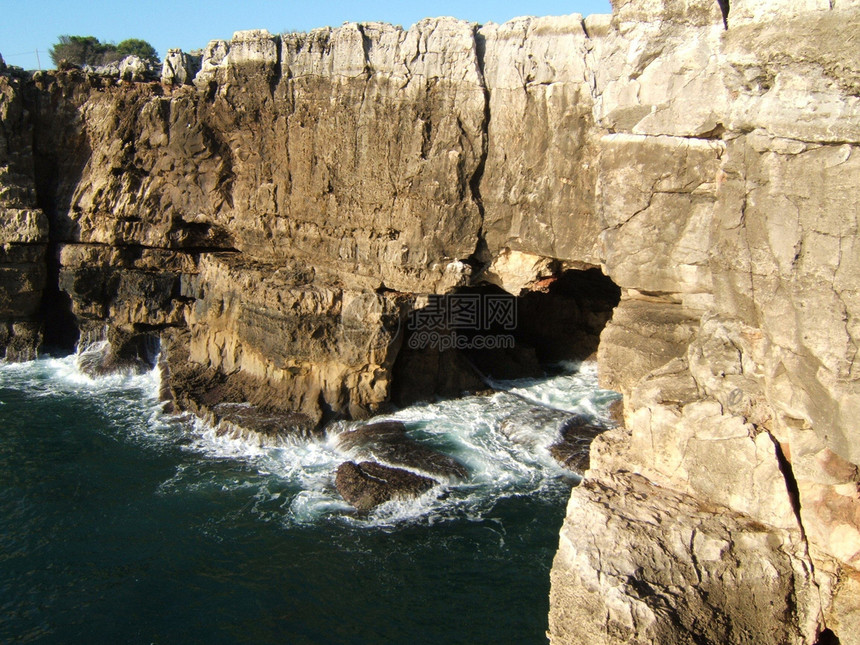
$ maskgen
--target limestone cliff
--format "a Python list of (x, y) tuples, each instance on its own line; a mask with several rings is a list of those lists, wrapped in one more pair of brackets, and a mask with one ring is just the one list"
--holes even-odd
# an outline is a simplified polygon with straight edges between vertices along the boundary
[[(363, 417), (383, 408), (398, 391), (453, 392), (475, 385), (467, 360), (449, 354), (420, 357), (404, 346), (405, 317), (428, 294), (499, 287), (520, 297), (541, 324), (528, 337), (541, 350), (585, 357), (602, 328), (598, 355), (603, 383), (624, 393), (624, 425), (595, 439), (588, 476), (572, 495), (552, 574), (550, 636), (556, 643), (775, 643), (856, 642), (860, 629), (860, 456), (857, 358), (860, 260), (856, 247), (860, 174), (860, 5), (850, 0), (733, 0), (725, 30), (718, 4), (710, 0), (617, 0), (612, 16), (527, 18), (485, 27), (451, 19), (424, 20), (407, 30), (371, 22), (278, 37), (259, 30), (208, 44), (201, 61), (172, 50), (161, 81), (127, 83), (77, 71), (0, 75), (0, 316), (7, 359), (29, 358), (41, 347), (70, 348), (76, 337), (110, 339), (113, 364), (151, 360), (146, 339), (161, 338), (168, 388), (180, 406), (218, 418), (224, 403), (249, 401), (303, 433), (329, 417)], [(611, 287), (590, 277), (597, 266), (622, 290), (620, 304)], [(541, 290), (556, 293), (555, 307), (527, 302)], [(528, 357), (510, 353), (501, 362), (526, 366)]]
[(573, 492), (554, 567), (550, 632), (554, 642), (723, 642), (776, 643), (858, 642), (860, 538), (857, 346), (860, 305), (856, 289), (860, 260), (856, 252), (860, 167), (860, 55), (852, 36), (860, 26), (857, 3), (732, 2), (725, 31), (714, 3), (691, 1), (658, 3), (618, 2), (595, 65), (595, 125), (610, 132), (600, 138), (597, 183), (603, 268), (624, 291), (621, 302), (600, 341), (602, 380), (625, 393), (625, 427), (600, 436), (592, 446), (591, 469), (583, 486)]

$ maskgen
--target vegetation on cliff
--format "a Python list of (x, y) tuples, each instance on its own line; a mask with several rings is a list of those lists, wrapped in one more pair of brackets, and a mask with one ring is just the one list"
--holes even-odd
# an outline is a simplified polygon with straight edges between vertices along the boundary
[(116, 45), (112, 43), (103, 43), (97, 38), (93, 36), (82, 36), (60, 35), (57, 43), (53, 45), (49, 51), (50, 56), (54, 64), (58, 66), (63, 60), (76, 65), (90, 65), (94, 66), (103, 65), (118, 61), (128, 56), (133, 55), (155, 64), (159, 63), (158, 54), (152, 45), (144, 40), (133, 38), (124, 40)]

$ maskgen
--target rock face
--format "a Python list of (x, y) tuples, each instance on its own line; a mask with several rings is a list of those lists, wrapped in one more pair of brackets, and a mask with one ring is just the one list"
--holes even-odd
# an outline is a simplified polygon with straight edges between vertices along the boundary
[[(177, 54), (162, 82), (130, 83), (77, 70), (0, 76), (0, 341), (7, 360), (29, 359), (42, 346), (71, 350), (76, 338), (120, 339), (114, 355), (160, 338), (168, 392), (180, 407), (205, 415), (250, 403), (263, 430), (276, 418), (300, 419), (299, 428), (381, 412), (399, 390), (407, 400), (481, 386), (473, 359), (454, 350), (417, 355), (403, 345), (410, 312), (427, 307), (427, 294), (517, 294), (529, 313), (520, 336), (532, 345), (503, 356), (559, 357), (557, 347), (591, 353), (595, 344), (555, 342), (565, 327), (596, 340), (602, 382), (624, 393), (624, 424), (593, 441), (585, 483), (574, 490), (553, 571), (550, 634), (553, 642), (774, 642), (859, 641), (860, 576), (860, 382), (857, 367), (860, 267), (857, 245), (860, 156), (860, 57), (850, 34), (860, 32), (860, 7), (855, 0), (732, 0), (726, 30), (718, 3), (708, 0), (616, 0), (612, 16), (523, 19), (486, 27), (451, 19), (424, 20), (407, 30), (373, 22), (280, 36), (253, 30), (206, 46), (197, 73)], [(593, 298), (571, 274), (599, 270), (613, 280), (615, 293)], [(372, 481), (353, 463), (349, 479)], [(546, 292), (552, 306), (530, 301)], [(450, 319), (437, 328), (456, 336)]]
[(169, 49), (163, 61), (161, 75), (161, 82), (166, 85), (182, 85), (191, 84), (201, 67), (202, 61), (202, 56), (182, 52), (180, 49)]
[[(0, 346), (5, 348), (5, 356), (10, 360), (27, 360), (33, 358), (42, 342), (42, 326), (39, 321), (41, 301), (47, 282), (47, 250), (49, 235), (49, 223), (44, 211), (38, 206), (34, 173), (34, 157), (32, 147), (33, 125), (27, 114), (27, 108), (18, 79), (0, 75), (0, 320)], [(6, 67), (0, 61), (0, 72)]]
[[(573, 491), (553, 571), (550, 629), (552, 642), (735, 642), (812, 643), (836, 637), (843, 643), (856, 641), (857, 578), (860, 507), (856, 424), (847, 418), (860, 402), (856, 371), (857, 299), (851, 278), (860, 268), (860, 256), (844, 253), (856, 245), (858, 157), (860, 57), (836, 35), (860, 20), (857, 7), (810, 3), (801, 10), (764, 3), (732, 2), (726, 32), (715, 13), (716, 3), (688, 2), (619, 2), (601, 45), (594, 96), (596, 124), (613, 132), (602, 137), (596, 183), (601, 216), (604, 269), (623, 290), (622, 301), (602, 336), (599, 354), (602, 382), (625, 393), (625, 427), (596, 439), (584, 485)], [(786, 33), (802, 57), (787, 59)], [(752, 598), (769, 597), (767, 607)]]
[(552, 575), (553, 590), (550, 629), (555, 642), (579, 643), (586, 632), (593, 643), (783, 643), (804, 642), (804, 632), (818, 617), (809, 611), (817, 604), (815, 581), (806, 565), (806, 548), (796, 532), (772, 529), (745, 516), (727, 511), (717, 514), (692, 497), (656, 486), (640, 475), (625, 473), (585, 479), (571, 498)]

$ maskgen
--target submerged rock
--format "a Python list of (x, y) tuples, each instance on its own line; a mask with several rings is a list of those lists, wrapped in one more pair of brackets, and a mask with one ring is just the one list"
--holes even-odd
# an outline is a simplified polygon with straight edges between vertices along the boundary
[(339, 447), (345, 450), (356, 452), (393, 465), (416, 469), (441, 477), (463, 479), (469, 475), (466, 467), (454, 458), (427, 447), (408, 437), (405, 425), (398, 421), (383, 421), (366, 425), (341, 433), (337, 439)]
[(607, 429), (595, 423), (584, 415), (572, 415), (568, 412), (539, 406), (534, 406), (525, 410), (514, 413), (503, 420), (500, 425), (500, 432), (514, 442), (532, 448), (544, 445), (548, 434), (558, 438), (549, 447), (549, 452), (562, 466), (578, 475), (582, 475), (588, 469), (589, 459), (589, 450), (592, 440)]
[(566, 420), (570, 418), (570, 413), (536, 405), (523, 410), (515, 412), (504, 418), (499, 425), (500, 432), (515, 443), (532, 448), (537, 447), (545, 438), (549, 434), (555, 434), (559, 432)]
[(405, 470), (367, 461), (357, 463), (350, 461), (342, 464), (338, 467), (335, 480), (336, 487), (345, 500), (359, 510), (369, 510), (385, 502), (395, 499), (407, 499), (417, 497), (439, 483), (434, 480)]

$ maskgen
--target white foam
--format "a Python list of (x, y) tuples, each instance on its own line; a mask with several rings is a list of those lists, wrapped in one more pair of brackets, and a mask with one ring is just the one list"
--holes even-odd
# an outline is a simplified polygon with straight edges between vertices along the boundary
[[(529, 495), (557, 489), (561, 480), (571, 476), (551, 457), (548, 448), (558, 437), (559, 422), (566, 413), (585, 414), (599, 421), (605, 419), (607, 406), (619, 395), (597, 388), (596, 368), (589, 364), (570, 366), (578, 371), (541, 379), (524, 379), (494, 383), (501, 391), (489, 396), (472, 396), (450, 401), (413, 406), (379, 419), (402, 420), (412, 438), (459, 459), (470, 471), (467, 481), (444, 482), (416, 499), (389, 502), (365, 514), (356, 513), (338, 494), (333, 483), (337, 467), (352, 456), (340, 450), (333, 438), (267, 445), (250, 438), (231, 438), (189, 415), (179, 417), (163, 414), (159, 399), (159, 369), (138, 376), (120, 375), (92, 378), (80, 372), (74, 356), (0, 366), (0, 386), (24, 387), (37, 396), (75, 395), (87, 397), (101, 405), (109, 419), (123, 418), (128, 437), (169, 448), (180, 446), (192, 461), (178, 465), (175, 475), (161, 485), (160, 494), (188, 491), (248, 490), (250, 511), (267, 520), (298, 524), (335, 520), (363, 526), (387, 527), (414, 521), (433, 523), (455, 518), (484, 518), (499, 500), (512, 495)], [(535, 406), (559, 411), (532, 422)], [(234, 465), (225, 469), (212, 467), (222, 460)], [(341, 423), (337, 429), (352, 427), (356, 423)]]
[[(513, 495), (529, 495), (558, 487), (560, 479), (572, 477), (551, 456), (547, 448), (558, 439), (559, 426), (566, 413), (584, 414), (599, 420), (605, 415), (605, 409), (618, 395), (597, 388), (596, 368), (589, 365), (574, 365), (578, 372), (539, 379), (524, 379), (495, 383), (503, 391), (489, 396), (473, 396), (437, 403), (418, 405), (373, 420), (399, 420), (405, 424), (411, 437), (456, 458), (466, 466), (470, 474), (464, 482), (445, 482), (415, 499), (386, 502), (369, 513), (357, 513), (340, 497), (333, 484), (337, 466), (354, 456), (338, 449), (334, 434), (359, 424), (355, 422), (340, 422), (330, 429), (329, 438), (279, 446), (265, 446), (252, 439), (219, 436), (215, 429), (196, 420), (193, 440), (185, 449), (201, 453), (208, 458), (243, 460), (262, 475), (279, 478), (294, 493), (283, 503), (284, 512), (279, 521), (303, 524), (332, 519), (362, 526), (386, 527), (412, 521), (433, 523), (454, 518), (483, 518), (501, 498)], [(561, 412), (529, 426), (528, 419), (535, 406)], [(499, 431), (503, 422), (511, 419), (519, 425), (507, 433)]]
[(155, 368), (142, 374), (115, 374), (93, 377), (79, 370), (79, 360), (77, 354), (61, 358), (43, 358), (21, 363), (0, 363), (0, 386), (14, 382), (17, 386), (24, 385), (31, 393), (48, 396), (55, 394), (94, 394), (134, 390), (157, 399), (160, 382), (159, 370)]

